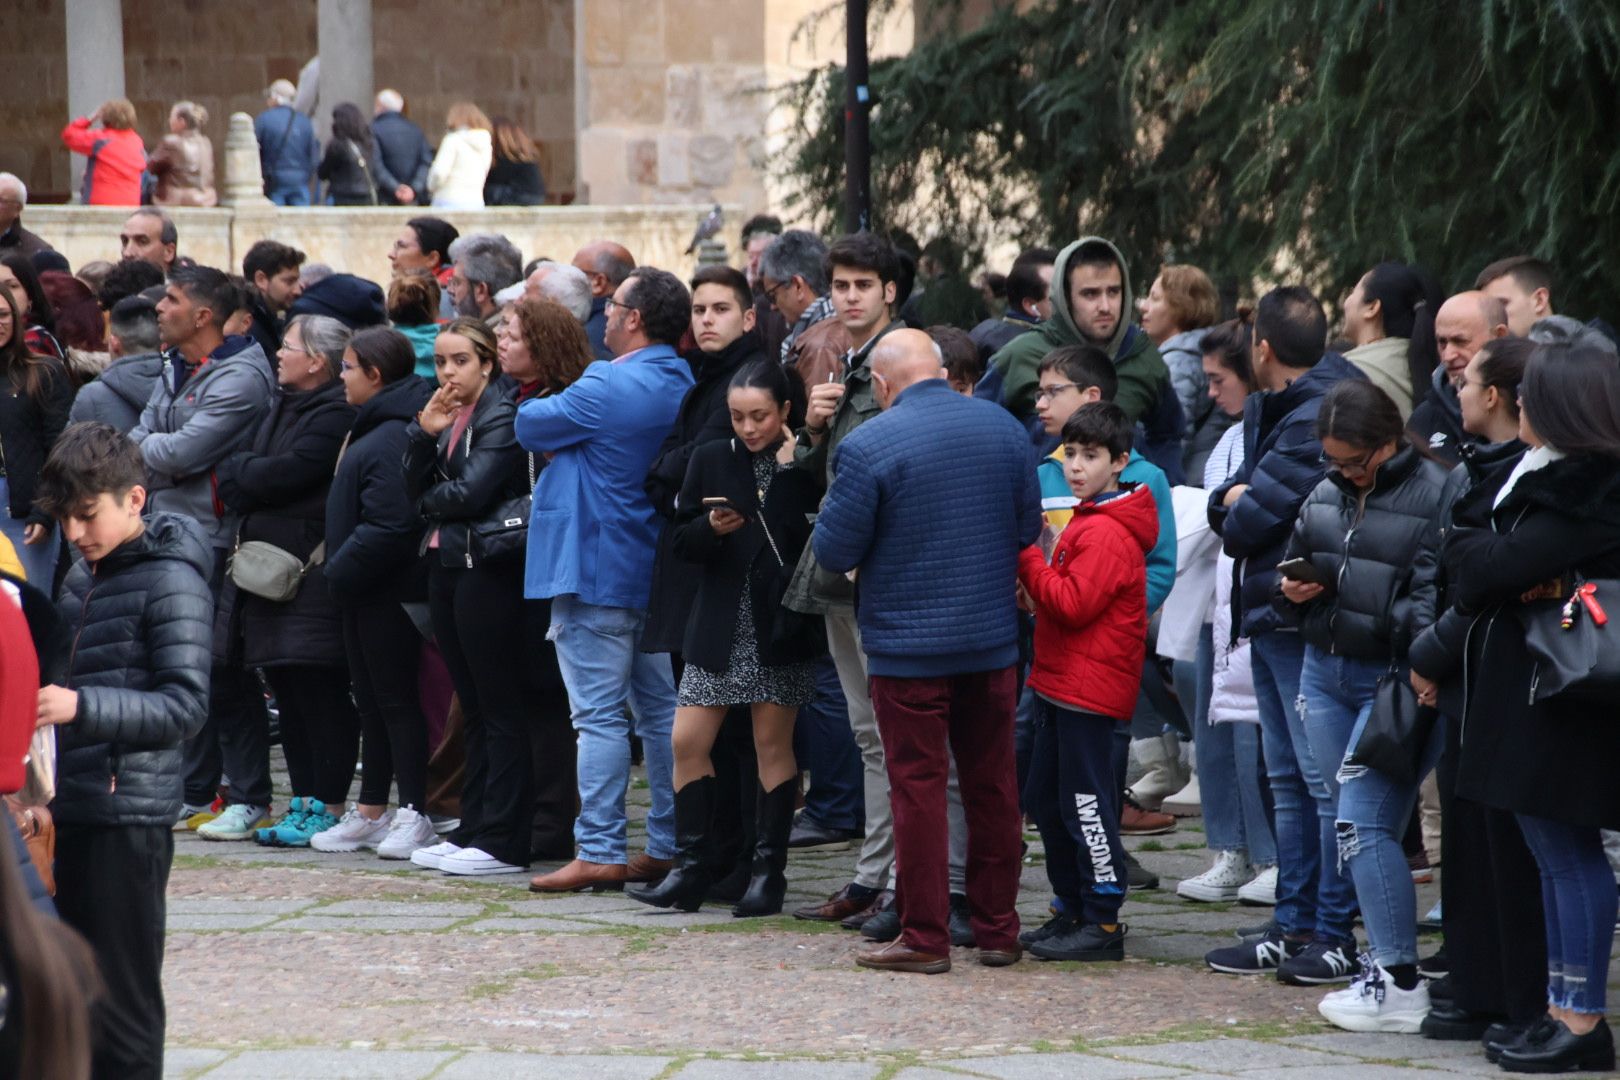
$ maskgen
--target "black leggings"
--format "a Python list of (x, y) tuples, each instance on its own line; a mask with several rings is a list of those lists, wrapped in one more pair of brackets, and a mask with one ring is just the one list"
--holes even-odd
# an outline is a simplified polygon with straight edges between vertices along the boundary
[(528, 866), (535, 792), (532, 767), (531, 712), (535, 703), (528, 699), (529, 669), (535, 662), (524, 647), (523, 566), (519, 563), (466, 569), (432, 566), (429, 597), (435, 635), (457, 693), (463, 712), (466, 771), (461, 806), (461, 825), (451, 840), (461, 846), (477, 848), (510, 865)]
[(359, 801), (366, 805), (388, 805), (391, 782), (397, 782), (399, 806), (426, 809), (428, 738), (427, 724), (420, 707), (417, 677), (422, 638), (399, 603), (387, 602), (343, 609), (344, 640), (363, 737), (363, 770)]
[(292, 790), (296, 795), (311, 796), (341, 811), (353, 781), (360, 736), (360, 720), (350, 694), (350, 674), (343, 668), (298, 665), (265, 669), (265, 675), (275, 695), (279, 709), (281, 738)]

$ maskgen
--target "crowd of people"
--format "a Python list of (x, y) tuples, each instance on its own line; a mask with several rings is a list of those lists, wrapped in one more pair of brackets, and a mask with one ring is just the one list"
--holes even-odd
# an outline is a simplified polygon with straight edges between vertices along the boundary
[[(686, 282), (609, 240), (528, 264), (508, 238), (412, 217), (393, 244), (386, 288), (261, 240), (236, 273), (191, 262), (161, 208), (138, 209), (122, 226), (118, 261), (71, 269), (8, 205), (0, 235), (0, 415), (4, 661), (0, 785), (16, 792), (54, 752), (54, 799), (18, 800), (7, 827), (54, 834), (54, 864), (19, 841), (0, 878), (9, 925), (24, 887), (91, 945), (48, 934), (2, 966), (61, 951), (55, 985), (20, 983), (26, 998), (99, 982), (96, 1067), (153, 1076), (162, 1053), (162, 899), (176, 830), (211, 841), (356, 852), (455, 877), (528, 873), (536, 893), (613, 890), (665, 909), (724, 902), (741, 919), (782, 913), (793, 850), (859, 846), (850, 882), (791, 915), (860, 932), (859, 966), (897, 972), (948, 972), (955, 947), (984, 965), (1124, 959), (1128, 893), (1160, 886), (1121, 840), (1173, 830), (1177, 806), (1202, 814), (1214, 865), (1176, 887), (1187, 901), (1271, 905), (1272, 918), (1206, 957), (1211, 970), (1333, 989), (1317, 1008), (1340, 1028), (1475, 1040), (1509, 1072), (1613, 1067), (1605, 994), (1618, 897), (1602, 830), (1619, 826), (1616, 665), (1604, 608), (1620, 572), (1620, 364), (1611, 332), (1552, 313), (1553, 269), (1530, 256), (1501, 260), (1449, 299), (1421, 268), (1382, 262), (1353, 283), (1337, 331), (1309, 289), (1285, 284), (1227, 315), (1211, 276), (1188, 264), (1159, 267), (1139, 300), (1127, 255), (1103, 236), (1027, 251), (983, 290), (966, 283), (953, 250), (865, 232), (826, 239), (761, 215), (743, 227), (746, 270), (705, 264)], [(1051, 918), (1022, 928), (1016, 912), (1026, 819), (1043, 842)], [(1415, 881), (1443, 861), (1440, 952), (1420, 958)], [(625, 799), (636, 760), (650, 788), (644, 849), (631, 850)], [(456, 156), (488, 157), (489, 133), (464, 109)], [(51, 1037), (27, 1013), (13, 1053), (38, 1063)], [(272, 806), (271, 739), (285, 755), (291, 798)], [(341, 106), (334, 131), (364, 133), (359, 111)]]
[[(404, 96), (390, 88), (377, 92), (370, 120), (354, 102), (340, 102), (330, 108), (330, 136), (323, 149), (308, 109), (298, 107), (296, 86), (280, 78), (266, 89), (266, 108), (254, 120), (265, 196), (279, 206), (433, 206), (442, 210), (505, 206), (538, 206), (547, 202), (541, 148), (516, 120), (503, 116), (489, 118), (474, 102), (456, 102), (446, 112), (444, 138), (433, 148), (420, 126), (408, 116)], [(86, 158), (80, 193), (84, 205), (212, 207), (218, 203), (213, 144), (205, 133), (208, 111), (190, 100), (174, 103), (167, 120), (168, 132), (150, 153), (138, 132), (135, 106), (122, 98), (106, 101), (88, 116), (75, 118), (61, 132), (63, 147)]]

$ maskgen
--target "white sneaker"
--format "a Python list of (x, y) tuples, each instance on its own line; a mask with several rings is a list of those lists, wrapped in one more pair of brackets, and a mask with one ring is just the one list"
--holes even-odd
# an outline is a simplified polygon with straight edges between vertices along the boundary
[(1161, 812), (1171, 814), (1177, 817), (1195, 817), (1201, 815), (1202, 811), (1200, 785), (1195, 771), (1193, 771), (1187, 784), (1179, 791), (1165, 798), (1160, 808)]
[(198, 827), (197, 832), (202, 839), (213, 841), (241, 841), (250, 839), (258, 827), (272, 824), (268, 807), (255, 807), (240, 803), (230, 805), (216, 818)]
[(441, 860), (460, 851), (460, 846), (448, 841), (443, 841), (431, 846), (418, 849), (410, 853), (410, 860), (414, 865), (424, 868), (436, 870), (440, 868)]
[(1278, 870), (1276, 866), (1261, 868), (1252, 880), (1238, 889), (1237, 896), (1240, 901), (1246, 904), (1262, 906), (1275, 906)]
[(310, 845), (314, 850), (329, 853), (346, 853), (368, 848), (375, 849), (388, 833), (393, 817), (393, 811), (386, 811), (377, 819), (368, 818), (361, 814), (355, 804), (351, 803), (338, 824), (311, 837)]
[(411, 807), (402, 807), (394, 814), (391, 827), (382, 842), (375, 846), (379, 857), (385, 859), (409, 859), (413, 853), (434, 843), (435, 833), (430, 821)]
[(461, 876), (478, 876), (520, 872), (526, 872), (528, 867), (504, 863), (478, 848), (467, 847), (445, 856), (439, 860), (439, 869), (446, 874)]
[(1346, 989), (1329, 994), (1318, 1005), (1318, 1012), (1332, 1024), (1347, 1031), (1410, 1034), (1419, 1034), (1423, 1020), (1430, 1010), (1431, 1002), (1427, 983), (1420, 979), (1415, 990), (1406, 991), (1396, 986), (1382, 966), (1364, 957), (1361, 975)]
[(1202, 902), (1224, 902), (1237, 899), (1240, 889), (1255, 878), (1256, 872), (1249, 862), (1246, 853), (1241, 851), (1220, 851), (1212, 868), (1204, 873), (1178, 883), (1176, 894), (1190, 900)]

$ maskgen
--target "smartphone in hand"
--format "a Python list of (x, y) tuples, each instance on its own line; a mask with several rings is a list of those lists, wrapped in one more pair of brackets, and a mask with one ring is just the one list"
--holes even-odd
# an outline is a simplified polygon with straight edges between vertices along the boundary
[(747, 516), (744, 510), (737, 506), (725, 497), (704, 497), (701, 504), (708, 510), (726, 510), (746, 518)]
[(1297, 558), (1278, 563), (1277, 570), (1281, 576), (1295, 580), (1327, 587), (1331, 585), (1326, 575), (1317, 568), (1308, 558)]

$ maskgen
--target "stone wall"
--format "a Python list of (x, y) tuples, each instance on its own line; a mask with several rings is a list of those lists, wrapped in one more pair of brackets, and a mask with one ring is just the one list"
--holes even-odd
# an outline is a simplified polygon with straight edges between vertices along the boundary
[[(180, 238), (179, 251), (203, 263), (240, 272), (241, 258), (257, 239), (271, 238), (299, 247), (312, 260), (383, 283), (389, 279), (388, 251), (413, 212), (403, 208), (266, 208), (173, 210)], [(504, 234), (518, 246), (526, 261), (542, 255), (566, 263), (581, 246), (595, 239), (612, 239), (626, 245), (639, 262), (668, 269), (686, 279), (696, 268), (695, 257), (683, 253), (706, 206), (553, 207), (497, 209), (445, 213), (445, 217), (464, 233), (493, 232)], [(24, 216), (24, 224), (50, 241), (76, 267), (94, 259), (117, 259), (117, 235), (129, 212), (122, 208), (30, 206)], [(733, 218), (738, 207), (726, 208)]]

